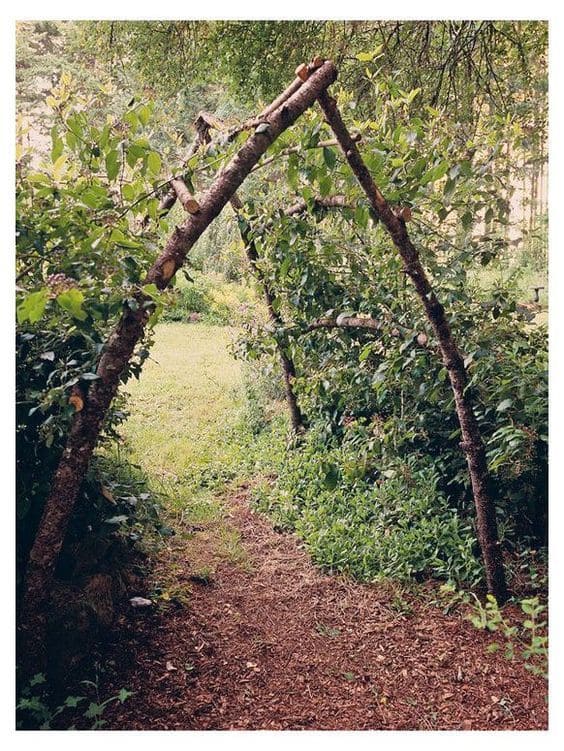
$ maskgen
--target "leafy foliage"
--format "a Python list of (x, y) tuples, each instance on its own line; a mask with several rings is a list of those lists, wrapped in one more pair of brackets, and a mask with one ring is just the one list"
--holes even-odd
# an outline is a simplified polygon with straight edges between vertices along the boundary
[(292, 452), (285, 461), (275, 492), (265, 490), (258, 498), (259, 508), (272, 514), (278, 524), (295, 529), (304, 540), (313, 559), (332, 571), (348, 573), (363, 581), (387, 579), (407, 580), (432, 575), (474, 582), (480, 577), (480, 568), (473, 551), (475, 541), (469, 524), (458, 517), (438, 488), (438, 477), (429, 462), (426, 468), (412, 460), (384, 466), (362, 449), (367, 432), (352, 426), (342, 443), (329, 439), (319, 431), (310, 434), (299, 452)]
[(45, 730), (64, 729), (75, 730), (77, 719), (80, 724), (91, 730), (98, 730), (103, 728), (106, 723), (103, 717), (106, 708), (113, 703), (118, 703), (122, 704), (134, 694), (130, 691), (123, 688), (115, 695), (101, 701), (98, 695), (98, 685), (91, 681), (81, 681), (84, 686), (94, 688), (97, 695), (95, 700), (89, 701), (87, 696), (80, 696), (68, 695), (60, 705), (53, 707), (46, 693), (47, 681), (45, 674), (39, 673), (30, 679), (29, 684), (23, 689), (16, 706), (17, 719), (16, 724), (18, 730)]
[(504, 657), (508, 660), (522, 659), (526, 669), (536, 675), (542, 675), (548, 679), (548, 646), (547, 621), (542, 619), (546, 617), (546, 605), (542, 604), (538, 597), (519, 599), (518, 604), (520, 609), (519, 618), (506, 612), (508, 607), (501, 609), (493, 595), (487, 595), (484, 603), (473, 593), (458, 590), (451, 582), (441, 587), (441, 597), (447, 601), (446, 610), (458, 604), (471, 605), (471, 610), (467, 617), (475, 628), (497, 634), (504, 639), (504, 643), (490, 642), (487, 647), (487, 652), (494, 653), (503, 649)]
[[(515, 259), (514, 246), (529, 241), (529, 264), (542, 257), (543, 233), (511, 226), (511, 199), (518, 156), (541, 163), (545, 123), (544, 24), (501, 22), (281, 22), (114, 22), (66, 27), (57, 42), (59, 27), (33, 28), (41, 46), (62, 45), (74, 66), (78, 60), (69, 43), (91, 33), (87, 48), (102, 75), (77, 78), (57, 69), (47, 101), (48, 143), (42, 158), (29, 143), (29, 124), (20, 122), (17, 174), (18, 292), (18, 455), (27, 466), (18, 473), (23, 555), (28, 546), (80, 392), (87, 395), (104, 341), (125, 305), (132, 307), (159, 246), (182, 209), (162, 217), (157, 205), (170, 174), (182, 174), (191, 191), (202, 191), (248, 136), (243, 132), (229, 144), (222, 135), (185, 161), (185, 122), (208, 103), (222, 116), (242, 112), (246, 98), (278, 93), (289, 60), (301, 61), (326, 44), (342, 69), (339, 105), (360, 135), (362, 155), (385, 197), (410, 220), (410, 232), (463, 350), (496, 489), (495, 499), (507, 549), (546, 542), (547, 411), (546, 330), (521, 311), (518, 287), (506, 283), (479, 289), (479, 273)], [(229, 215), (216, 223), (193, 254), (194, 275), (165, 295), (143, 287), (154, 323), (161, 308), (168, 320), (185, 321), (194, 312), (208, 322), (241, 325), (240, 356), (248, 359), (246, 434), (259, 435), (268, 421), (268, 400), (281, 395), (276, 358), (280, 348), (292, 356), (298, 374), (294, 386), (311, 431), (282, 464), (277, 485), (261, 492), (260, 505), (303, 536), (317, 561), (333, 570), (348, 571), (365, 580), (432, 575), (475, 583), (479, 578), (470, 495), (447, 373), (438, 357), (436, 342), (390, 243), (338, 150), (324, 143), (332, 134), (314, 109), (278, 139), (240, 193), (245, 205), (236, 224)], [(87, 527), (92, 516), (127, 539), (139, 533), (137, 509), (152, 518), (151, 503), (129, 504), (128, 497), (138, 498), (101, 462), (85, 490)], [(273, 307), (283, 324), (268, 322), (249, 287), (236, 286), (246, 268), (238, 230), (249, 232), (257, 248), (259, 273), (274, 295)], [(377, 320), (378, 330), (312, 327), (320, 319), (337, 320), (346, 313)], [(125, 416), (123, 402), (117, 402), (107, 421), (106, 435), (111, 437)], [(162, 108), (139, 96), (135, 86), (170, 94)], [(346, 206), (335, 213), (320, 208), (316, 199), (342, 195)], [(141, 346), (123, 379), (139, 374), (151, 338)], [(188, 58), (200, 72), (181, 94)], [(105, 68), (100, 45), (127, 66)], [(207, 70), (230, 84), (230, 93), (209, 83)], [(290, 216), (283, 211), (299, 197), (307, 210)], [(220, 466), (209, 481), (218, 484), (234, 473)], [(107, 516), (107, 499), (102, 486), (118, 505)]]

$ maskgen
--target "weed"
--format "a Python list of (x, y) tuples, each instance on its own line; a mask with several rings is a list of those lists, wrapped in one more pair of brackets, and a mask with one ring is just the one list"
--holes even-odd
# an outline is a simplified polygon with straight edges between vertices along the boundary
[[(94, 700), (89, 701), (87, 696), (68, 695), (60, 705), (52, 706), (49, 701), (47, 680), (42, 672), (32, 677), (27, 686), (23, 688), (16, 706), (16, 725), (18, 729), (36, 729), (40, 730), (63, 729), (75, 730), (74, 721), (81, 718), (86, 721), (90, 730), (97, 730), (103, 728), (106, 723), (103, 716), (108, 706), (114, 703), (122, 704), (134, 694), (123, 687), (117, 694), (101, 700), (99, 693), (98, 678), (94, 681), (84, 680), (80, 682), (88, 689), (93, 689), (95, 696)], [(74, 724), (68, 725), (65, 721), (65, 717), (70, 717)]]
[(509, 621), (493, 595), (487, 594), (485, 604), (473, 593), (458, 590), (451, 583), (441, 586), (441, 594), (446, 600), (445, 613), (460, 604), (467, 605), (472, 609), (466, 617), (476, 628), (498, 634), (503, 638), (502, 642), (492, 642), (486, 647), (487, 652), (494, 653), (502, 650), (506, 659), (511, 660), (521, 658), (525, 664), (525, 668), (534, 674), (547, 677), (548, 665), (548, 637), (546, 631), (547, 621), (543, 620), (547, 607), (541, 603), (538, 597), (518, 600), (518, 604), (523, 615), (521, 622), (516, 624)]

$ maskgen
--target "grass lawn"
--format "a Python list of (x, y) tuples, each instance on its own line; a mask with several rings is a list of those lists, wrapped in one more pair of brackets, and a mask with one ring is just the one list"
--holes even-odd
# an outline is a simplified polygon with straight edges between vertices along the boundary
[(140, 463), (151, 476), (164, 482), (184, 480), (211, 464), (231, 463), (233, 451), (233, 427), (240, 420), (243, 403), (241, 384), (241, 365), (228, 353), (233, 330), (226, 327), (191, 324), (171, 324), (157, 325), (154, 345), (151, 351), (151, 358), (145, 365), (139, 381), (131, 380), (125, 389), (131, 394), (130, 407), (131, 415), (123, 431), (135, 462)]
[[(286, 426), (285, 415), (280, 414), (256, 436), (245, 423), (246, 400), (243, 379), (244, 365), (233, 358), (230, 352), (230, 345), (235, 333), (233, 328), (202, 324), (164, 323), (157, 326), (150, 360), (146, 362), (139, 380), (132, 379), (128, 384), (130, 417), (121, 429), (128, 458), (148, 475), (151, 486), (160, 493), (168, 517), (179, 534), (193, 536), (194, 567), (212, 571), (218, 558), (241, 559), (241, 551), (235, 531), (230, 527), (224, 498), (238, 482), (250, 481), (266, 467), (283, 443)], [(195, 536), (188, 530), (195, 525), (204, 525), (204, 530)], [(213, 538), (212, 550), (208, 543)]]

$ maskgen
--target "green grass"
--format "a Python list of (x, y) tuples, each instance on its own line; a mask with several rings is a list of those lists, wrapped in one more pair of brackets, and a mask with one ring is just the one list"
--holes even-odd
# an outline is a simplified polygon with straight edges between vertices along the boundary
[(124, 432), (132, 451), (132, 458), (142, 464), (151, 475), (166, 484), (194, 476), (202, 468), (232, 462), (235, 448), (231, 439), (232, 428), (239, 418), (242, 406), (241, 385), (241, 365), (229, 355), (230, 330), (223, 327), (194, 324), (162, 324), (157, 326), (155, 343), (151, 352), (151, 358), (145, 365), (139, 381), (129, 381), (127, 389), (131, 396), (130, 407), (131, 414)]
[(198, 324), (166, 323), (157, 326), (150, 360), (145, 363), (140, 379), (128, 382), (130, 416), (122, 431), (129, 460), (142, 467), (149, 477), (151, 486), (161, 494), (167, 514), (179, 533), (189, 539), (194, 551), (194, 566), (214, 568), (218, 558), (246, 565), (236, 531), (230, 526), (226, 513), (227, 495), (238, 483), (249, 482), (269, 468), (278, 447), (283, 447), (286, 425), (285, 416), (279, 412), (257, 436), (245, 424), (244, 366), (230, 355), (230, 344), (236, 330), (226, 327)]

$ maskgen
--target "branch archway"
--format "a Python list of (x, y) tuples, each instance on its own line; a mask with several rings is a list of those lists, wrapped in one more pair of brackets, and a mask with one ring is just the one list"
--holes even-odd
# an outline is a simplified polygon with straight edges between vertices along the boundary
[[(194, 198), (180, 177), (171, 178), (169, 191), (161, 203), (161, 211), (169, 210), (178, 198), (188, 213), (186, 221), (174, 230), (143, 282), (164, 291), (184, 263), (190, 250), (228, 202), (239, 215), (243, 206), (236, 192), (251, 172), (261, 165), (260, 160), (272, 143), (315, 103), (319, 104), (349, 165), (366, 195), (372, 209), (390, 236), (402, 260), (405, 274), (411, 279), (435, 334), (443, 363), (448, 372), (462, 434), (461, 446), (466, 458), (475, 502), (478, 538), (483, 557), (488, 589), (501, 602), (507, 597), (506, 585), (485, 451), (468, 389), (468, 380), (463, 359), (455, 342), (443, 307), (435, 295), (406, 227), (407, 212), (393, 210), (374, 182), (357, 146), (358, 139), (349, 133), (335, 101), (326, 90), (337, 79), (337, 70), (332, 61), (315, 58), (311, 64), (300, 66), (291, 85), (257, 117), (230, 131), (226, 140), (232, 140), (243, 130), (253, 131), (225, 168), (221, 170), (199, 201)], [(45, 662), (44, 642), (46, 610), (56, 563), (81, 484), (86, 472), (106, 414), (137, 344), (143, 336), (154, 302), (141, 288), (132, 302), (126, 303), (119, 321), (106, 343), (97, 367), (98, 377), (82, 395), (83, 407), (74, 414), (65, 448), (53, 480), (29, 559), (22, 608), (22, 658), (36, 673)], [(288, 353), (280, 349), (289, 402), (294, 399), (292, 423), (296, 430), (303, 428), (303, 419), (292, 388), (295, 370)], [(260, 274), (257, 254), (252, 235), (240, 221), (242, 238), (251, 267)], [(196, 125), (197, 137), (191, 149), (193, 154), (209, 136), (210, 124), (201, 112)], [(263, 278), (265, 299), (274, 323), (280, 324), (272, 291)], [(332, 197), (323, 208), (342, 208), (341, 197)], [(336, 326), (352, 326), (354, 320), (339, 318)], [(306, 208), (299, 202), (289, 209), (298, 214)], [(376, 328), (362, 320), (361, 327)]]

